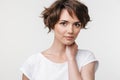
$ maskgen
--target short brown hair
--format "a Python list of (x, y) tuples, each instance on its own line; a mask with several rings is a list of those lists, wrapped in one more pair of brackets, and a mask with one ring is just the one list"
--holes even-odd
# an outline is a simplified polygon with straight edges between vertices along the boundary
[(90, 22), (90, 18), (88, 13), (88, 9), (86, 5), (82, 3), (77, 0), (56, 0), (50, 7), (46, 8), (45, 9), (42, 13), (42, 18), (43, 16), (45, 26), (49, 28), (49, 32), (52, 30), (50, 29), (54, 29), (54, 26), (58, 21), (60, 17), (61, 11), (64, 9), (66, 9), (70, 15), (71, 16), (74, 14), (71, 12), (74, 12), (77, 17), (80, 21), (82, 25), (82, 28), (86, 28), (85, 27), (88, 22), (89, 20)]

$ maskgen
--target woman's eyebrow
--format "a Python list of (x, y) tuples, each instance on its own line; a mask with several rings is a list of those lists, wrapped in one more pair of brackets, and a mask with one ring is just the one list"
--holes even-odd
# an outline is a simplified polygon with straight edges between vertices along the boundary
[(60, 21), (69, 22), (66, 20), (58, 20)]
[(59, 20), (59, 22), (68, 22), (70, 21), (64, 20)]
[(82, 23), (79, 21), (75, 21), (77, 22), (73, 22), (76, 23)]
[[(80, 23), (82, 23), (80, 21), (76, 21), (72, 23), (77, 23), (75, 22)], [(64, 20), (58, 20), (61, 21), (69, 22), (70, 21)]]

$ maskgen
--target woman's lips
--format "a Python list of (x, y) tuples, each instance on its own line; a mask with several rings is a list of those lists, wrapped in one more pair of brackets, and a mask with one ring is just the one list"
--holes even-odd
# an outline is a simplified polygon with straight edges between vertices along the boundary
[(72, 36), (66, 36), (64, 37), (68, 40), (73, 40), (75, 38)]

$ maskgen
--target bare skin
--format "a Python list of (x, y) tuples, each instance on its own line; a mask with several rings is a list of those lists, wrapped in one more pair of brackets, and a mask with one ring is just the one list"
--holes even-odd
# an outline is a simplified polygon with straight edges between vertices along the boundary
[[(52, 45), (51, 46), (51, 47), (41, 53), (45, 56), (45, 57), (54, 62), (58, 63), (62, 63), (67, 61), (68, 65), (68, 68), (69, 80), (94, 80), (95, 70), (95, 62), (90, 63), (84, 66), (81, 70), (80, 72), (79, 70), (79, 66), (78, 68), (77, 64), (76, 60), (75, 60), (78, 49), (78, 45), (75, 42), (75, 40), (81, 29), (80, 21), (78, 19), (74, 14), (72, 18), (67, 11), (67, 10), (63, 9), (65, 10), (62, 10), (60, 18), (61, 19), (57, 22), (59, 23), (56, 23), (55, 27), (53, 31), (54, 31), (54, 40)], [(23, 73), (23, 77), (22, 80), (29, 80)]]
[(68, 64), (69, 78), (69, 80), (94, 80), (95, 68), (95, 62), (90, 63), (82, 68), (81, 72), (79, 72), (79, 69), (76, 62), (75, 58), (76, 54), (75, 54), (78, 48), (77, 44), (74, 44), (70, 46), (67, 46), (66, 52)]
[[(74, 45), (66, 46), (66, 51), (65, 55), (59, 55), (51, 54), (47, 54), (50, 52), (46, 52), (51, 50), (48, 50), (44, 52), (43, 51), (44, 56), (45, 56), (52, 61), (57, 62), (61, 62), (61, 63), (67, 60), (68, 62), (68, 66), (69, 76), (69, 80), (94, 80), (95, 68), (95, 62), (90, 63), (82, 68), (81, 72), (79, 72), (79, 67), (78, 69), (77, 64), (75, 58), (76, 54), (75, 54), (77, 50), (77, 48), (78, 48), (76, 44), (72, 44)], [(23, 77), (22, 80), (29, 80), (23, 73)]]
[(23, 73), (22, 78), (22, 80), (29, 80)]

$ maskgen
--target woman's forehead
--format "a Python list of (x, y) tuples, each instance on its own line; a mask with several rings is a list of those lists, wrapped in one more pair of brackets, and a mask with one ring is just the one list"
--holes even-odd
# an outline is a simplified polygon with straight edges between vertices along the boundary
[(68, 14), (70, 13), (66, 10), (68, 9), (63, 9), (61, 12), (60, 19), (58, 20), (64, 20), (69, 21), (70, 20), (79, 21), (79, 20), (73, 11), (72, 14)]

